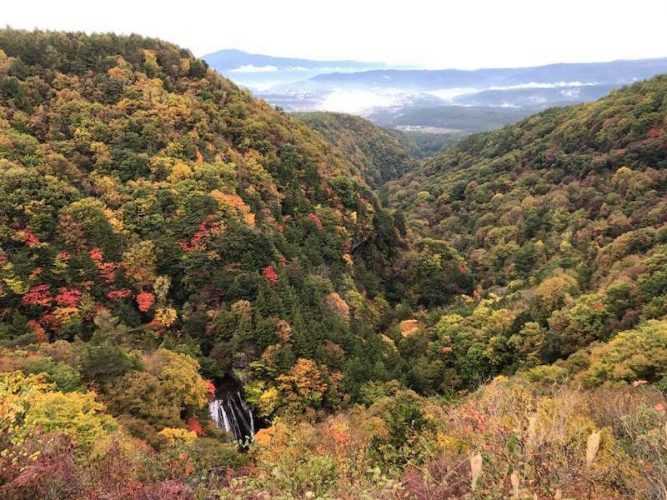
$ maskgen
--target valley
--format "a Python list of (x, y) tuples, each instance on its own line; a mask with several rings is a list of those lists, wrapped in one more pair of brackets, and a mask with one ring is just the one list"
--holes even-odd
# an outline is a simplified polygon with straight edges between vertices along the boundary
[[(395, 69), (376, 63), (277, 58), (226, 50), (199, 60), (187, 49), (157, 38), (4, 28), (0, 35), (0, 494), (7, 499), (468, 498), (665, 498), (667, 468), (667, 75), (666, 59), (471, 71)], [(392, 105), (365, 107), (364, 117), (319, 109), (327, 92), (366, 92), (395, 98), (397, 81), (402, 91)]]

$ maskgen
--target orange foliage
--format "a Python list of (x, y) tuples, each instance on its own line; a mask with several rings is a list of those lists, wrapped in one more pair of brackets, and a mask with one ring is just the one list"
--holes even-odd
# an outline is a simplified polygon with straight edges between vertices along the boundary
[(305, 405), (303, 406), (320, 405), (328, 386), (323, 379), (321, 371), (315, 362), (309, 359), (299, 358), (288, 374), (280, 375), (277, 379), (281, 391), (285, 396), (287, 401), (298, 406)]
[(239, 195), (224, 193), (217, 190), (211, 191), (211, 196), (222, 206), (230, 207), (240, 214), (246, 224), (252, 227), (255, 227), (255, 215)]
[(36, 339), (38, 343), (45, 343), (49, 340), (45, 330), (40, 324), (40, 323), (35, 320), (29, 320), (26, 325), (32, 330), (35, 335)]
[(197, 418), (193, 416), (194, 417), (190, 417), (187, 421), (187, 427), (190, 431), (195, 433), (197, 436), (201, 436), (205, 433), (203, 428), (201, 424)]
[(400, 323), (399, 326), (402, 337), (408, 337), (412, 335), (421, 329), (421, 324), (418, 320), (412, 319), (410, 320), (405, 320)]
[(137, 295), (136, 300), (138, 307), (140, 311), (145, 312), (149, 311), (155, 302), (155, 296), (151, 293), (146, 291), (142, 291)]
[(210, 380), (206, 380), (206, 389), (209, 396), (209, 399), (215, 399), (216, 393), (216, 388), (214, 383)]
[(349, 321), (350, 315), (350, 308), (348, 304), (341, 297), (337, 292), (330, 292), (325, 298), (325, 303), (329, 309), (341, 318)]
[(101, 263), (97, 266), (101, 276), (106, 282), (111, 283), (115, 280), (115, 274), (117, 267), (118, 269), (118, 264), (114, 263)]

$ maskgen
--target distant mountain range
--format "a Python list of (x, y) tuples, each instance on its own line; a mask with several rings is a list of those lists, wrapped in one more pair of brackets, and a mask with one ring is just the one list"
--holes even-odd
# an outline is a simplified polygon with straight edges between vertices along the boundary
[(399, 70), (391, 69), (366, 71), (348, 74), (342, 73), (331, 73), (318, 75), (312, 79), (319, 84), (333, 86), (339, 89), (341, 86), (395, 88), (422, 90), (433, 90), (462, 87), (483, 88), (521, 86), (570, 86), (598, 84), (623, 84), (645, 79), (663, 73), (667, 73), (667, 58), (628, 61), (617, 61), (598, 63), (588, 63), (556, 64), (536, 67), (465, 70), (448, 69), (440, 70)]
[(443, 69), (439, 70), (393, 68), (381, 63), (366, 63), (355, 61), (319, 61), (252, 54), (236, 50), (224, 50), (204, 57), (210, 65), (241, 85), (248, 87), (258, 96), (288, 111), (311, 111), (320, 110), (351, 113), (364, 116), (383, 126), (433, 133), (464, 134), (494, 128), (512, 122), (531, 113), (550, 107), (593, 101), (620, 87), (667, 72), (667, 59), (622, 60), (597, 63), (568, 63), (522, 68), (486, 68), (474, 70)]
[(253, 88), (265, 88), (273, 85), (299, 81), (311, 78), (321, 74), (331, 73), (342, 74), (349, 72), (360, 72), (368, 70), (387, 68), (385, 64), (381, 63), (352, 61), (353, 60), (315, 60), (299, 58), (277, 57), (267, 55), (250, 53), (234, 49), (226, 49), (203, 56), (207, 63), (216, 70), (243, 85)]

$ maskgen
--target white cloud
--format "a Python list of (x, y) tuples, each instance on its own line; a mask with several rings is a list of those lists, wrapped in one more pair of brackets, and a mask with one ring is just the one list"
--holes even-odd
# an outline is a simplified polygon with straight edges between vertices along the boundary
[(464, 95), (478, 93), (481, 89), (474, 88), (470, 87), (465, 88), (452, 88), (440, 89), (427, 92), (427, 93), (445, 101), (451, 101), (455, 98)]
[(529, 82), (521, 84), (502, 86), (493, 86), (482, 88), (462, 87), (464, 88), (447, 88), (428, 91), (427, 93), (448, 102), (452, 102), (458, 97), (474, 94), (484, 91), (499, 91), (510, 90), (533, 89), (564, 89), (560, 94), (572, 96), (578, 95), (581, 87), (594, 86), (598, 84), (597, 82), (565, 81), (548, 83), (536, 82)]
[(335, 90), (326, 96), (323, 101), (318, 107), (319, 110), (356, 114), (365, 114), (377, 108), (396, 106), (404, 102), (408, 97), (407, 95), (389, 90), (390, 91), (356, 90)]
[(572, 98), (579, 97), (581, 92), (582, 91), (578, 88), (573, 88), (569, 89), (566, 89), (561, 91), (561, 95)]
[(270, 73), (278, 71), (278, 67), (270, 65), (263, 66), (245, 65), (240, 66), (240, 67), (230, 70), (230, 73)]

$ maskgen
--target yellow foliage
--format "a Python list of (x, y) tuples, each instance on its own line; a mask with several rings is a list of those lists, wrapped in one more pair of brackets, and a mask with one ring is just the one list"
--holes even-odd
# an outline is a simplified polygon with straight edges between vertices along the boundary
[(158, 301), (158, 303), (163, 303), (166, 301), (167, 297), (171, 284), (171, 278), (168, 276), (158, 276), (153, 284), (153, 288)]
[(157, 308), (155, 312), (154, 319), (161, 325), (165, 327), (169, 327), (174, 323), (177, 318), (177, 312), (174, 308), (168, 307), (162, 308)]
[(154, 281), (156, 277), (156, 261), (155, 246), (152, 241), (148, 240), (139, 242), (131, 246), (123, 255), (123, 260), (122, 265), (126, 275), (139, 286), (146, 285)]
[(462, 454), (466, 452), (469, 448), (465, 441), (455, 437), (447, 435), (442, 432), (438, 432), (436, 435), (436, 441), (440, 449), (444, 452), (450, 454), (452, 453), (457, 454)]
[(551, 311), (561, 306), (570, 299), (570, 294), (574, 293), (577, 289), (577, 283), (576, 279), (568, 274), (561, 272), (544, 280), (534, 289), (535, 297), (541, 307), (547, 311)]
[(240, 215), (244, 222), (251, 227), (255, 227), (255, 215), (239, 195), (235, 194), (224, 193), (218, 190), (213, 190), (210, 194), (219, 204), (223, 208), (225, 207), (234, 209), (235, 212)]
[(199, 375), (199, 363), (190, 356), (165, 349), (158, 349), (157, 351), (144, 357), (145, 370), (158, 378), (173, 394), (178, 396), (183, 405), (198, 408), (204, 407), (208, 400), (208, 387), (206, 381)]
[(327, 385), (322, 378), (322, 373), (317, 365), (314, 361), (307, 359), (299, 358), (288, 374), (280, 375), (277, 379), (280, 390), (289, 404), (297, 408), (311, 406), (318, 406), (321, 402), (327, 389)]
[(245, 318), (249, 318), (252, 311), (252, 305), (250, 301), (246, 300), (238, 300), (232, 304), (231, 309), (234, 313)]
[(64, 393), (53, 391), (53, 386), (45, 383), (40, 376), (24, 375), (20, 372), (0, 373), (0, 437), (5, 433), (14, 444), (19, 444), (39, 431), (46, 432), (58, 432), (68, 436), (84, 451), (88, 451), (99, 440), (107, 436), (118, 428), (117, 424), (111, 416), (104, 414), (105, 406), (97, 401), (94, 393)]
[(193, 442), (198, 438), (195, 432), (180, 428), (172, 428), (168, 427), (161, 430), (158, 434), (162, 437), (167, 441), (169, 445), (185, 444), (189, 444)]
[(105, 216), (109, 223), (116, 232), (120, 232), (123, 231), (124, 227), (122, 220), (119, 219), (114, 211), (106, 207), (103, 212)]
[(7, 278), (3, 278), (4, 282), (10, 290), (16, 294), (22, 295), (28, 291), (28, 285), (20, 279), (16, 277), (9, 277)]
[(53, 312), (53, 314), (60, 325), (66, 324), (68, 322), (72, 319), (78, 316), (79, 312), (78, 307), (57, 307)]
[(173, 166), (170, 174), (167, 180), (172, 183), (177, 183), (192, 176), (192, 171), (191, 167), (182, 161), (177, 161)]
[(260, 411), (262, 415), (272, 415), (279, 405), (281, 400), (280, 394), (278, 390), (274, 387), (270, 387), (270, 388), (262, 392), (259, 397), (258, 404)]
[(101, 142), (92, 142), (90, 146), (91, 151), (95, 154), (95, 161), (97, 166), (105, 166), (110, 164), (112, 160), (111, 150), (107, 145)]

